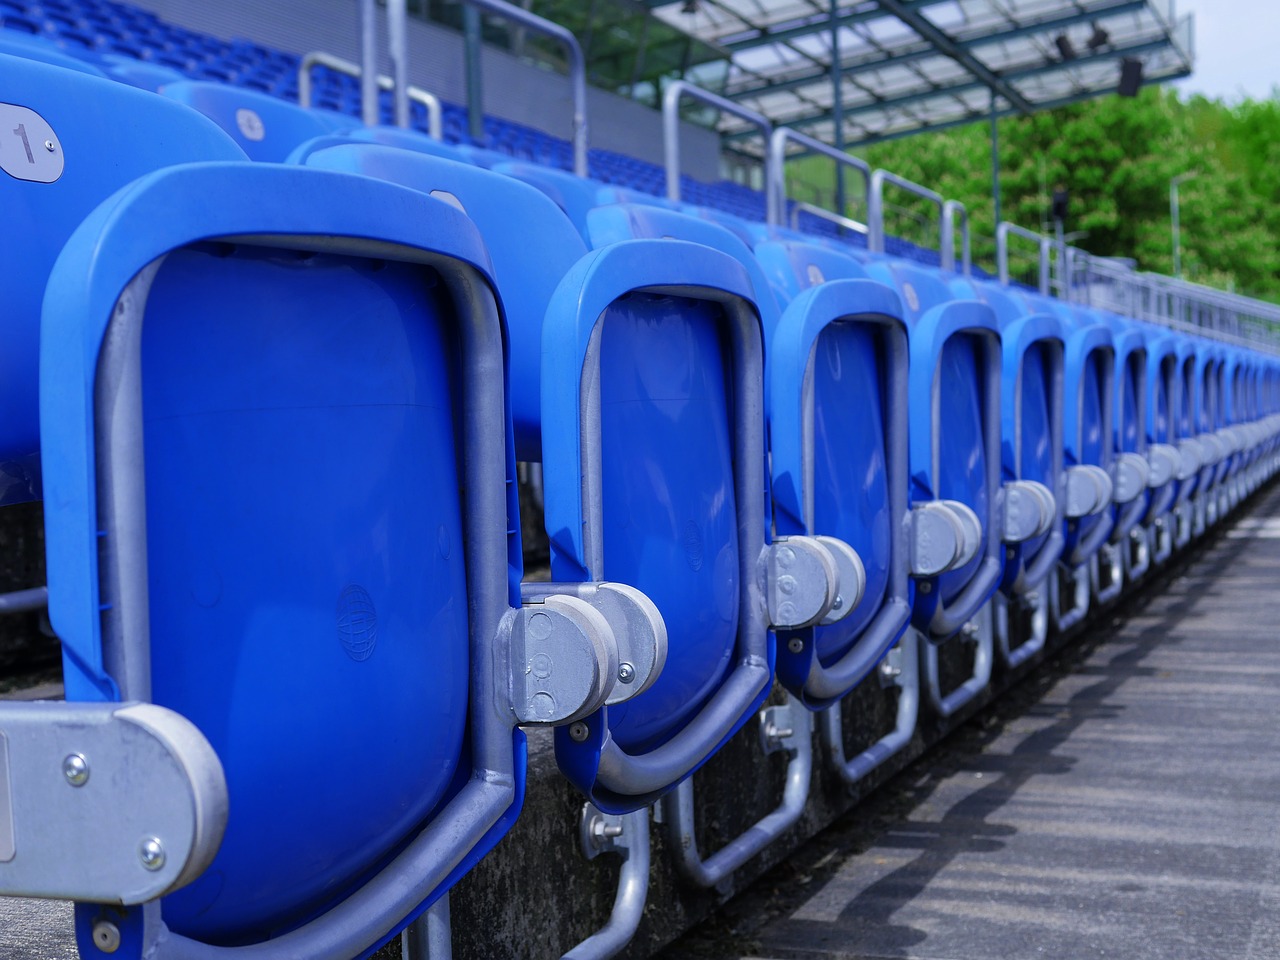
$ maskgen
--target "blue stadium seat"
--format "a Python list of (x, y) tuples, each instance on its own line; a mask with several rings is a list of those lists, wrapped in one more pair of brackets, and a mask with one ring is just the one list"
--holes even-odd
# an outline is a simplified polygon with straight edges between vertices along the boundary
[(1193, 499), (1194, 515), (1193, 534), (1199, 536), (1218, 521), (1219, 486), (1228, 468), (1230, 452), (1222, 434), (1222, 350), (1211, 341), (1196, 337), (1194, 374), (1194, 409), (1196, 435), (1204, 452), (1199, 482)]
[[(1094, 569), (1114, 527), (1113, 441), (1115, 394), (1115, 348), (1111, 330), (1088, 314), (1061, 302), (1034, 293), (1015, 294), (1031, 308), (1058, 315), (1067, 341), (1064, 363), (1064, 451), (1068, 477), (1078, 485), (1067, 492), (1067, 518), (1063, 559), (1058, 576), (1050, 580), (1050, 614), (1056, 630), (1065, 631), (1081, 621), (1088, 612), (1095, 579)], [(1120, 573), (1119, 566), (1107, 569), (1107, 574)]]
[(997, 319), (989, 306), (973, 300), (956, 300), (939, 274), (897, 259), (868, 259), (867, 272), (900, 291), (906, 309), (910, 334), (910, 450), (912, 505), (943, 501), (967, 518), (963, 563), (916, 585), (913, 615), (916, 627), (931, 643), (947, 640), (976, 618), (1000, 585), (1003, 569), (1003, 498), (1000, 479), (1000, 369), (1002, 363)]
[[(8, 268), (5, 348), (0, 353), (0, 407), (7, 412), (0, 430), (0, 505), (41, 498), (37, 409), (37, 365), (40, 311), (49, 272), (64, 241), (101, 199), (143, 174), (172, 164), (190, 161), (244, 159), (238, 148), (211, 123), (192, 111), (113, 82), (37, 61), (0, 55), (0, 74), (11, 121), (0, 127), (9, 146), (2, 154), (8, 181), (6, 216), (9, 227), (0, 238), (0, 259)], [(181, 132), (181, 136), (149, 139), (138, 145), (135, 131), (125, 128), (104, 109), (85, 110), (85, 103), (118, 104), (122, 116), (151, 116), (158, 127)], [(115, 158), (112, 163), (81, 162), (108, 153)]]
[[(1006, 665), (1016, 667), (1044, 648), (1048, 633), (1049, 584), (1064, 549), (1065, 510), (1069, 481), (1064, 466), (1063, 384), (1065, 330), (1057, 317), (1048, 313), (1028, 313), (1028, 307), (994, 283), (957, 278), (951, 285), (958, 297), (982, 301), (994, 310), (1001, 332), (1003, 364), (1001, 383), (1001, 464), (1003, 481), (1024, 481), (1016, 492), (1019, 502), (1006, 505), (1020, 524), (1033, 523), (1034, 532), (1022, 539), (1006, 542), (1004, 574), (994, 610), (997, 647)], [(1037, 512), (1033, 498), (1046, 495), (1051, 499)]]
[[(1147, 399), (1145, 409), (1145, 430), (1149, 448), (1173, 464), (1172, 474), (1163, 485), (1154, 485), (1148, 496), (1148, 508), (1142, 519), (1151, 562), (1164, 563), (1172, 553), (1174, 544), (1173, 512), (1181, 484), (1198, 469), (1198, 460), (1193, 452), (1180, 446), (1174, 417), (1179, 387), (1177, 357), (1177, 337), (1170, 332), (1146, 325), (1135, 325), (1145, 336), (1147, 355)], [(1153, 457), (1153, 479), (1159, 478)]]
[(861, 601), (846, 617), (779, 640), (778, 675), (783, 684), (809, 708), (824, 708), (844, 696), (874, 668), (903, 633), (910, 619), (909, 540), (904, 534), (907, 517), (907, 343), (901, 303), (894, 290), (868, 279), (862, 267), (850, 258), (822, 246), (773, 239), (756, 245), (754, 254), (784, 310), (767, 340), (769, 363), (769, 407), (775, 523), (779, 532), (833, 537), (852, 546), (864, 566), (866, 586)]
[(1177, 337), (1177, 362), (1178, 390), (1174, 418), (1180, 449), (1187, 461), (1194, 464), (1194, 471), (1181, 482), (1175, 502), (1176, 526), (1175, 547), (1180, 549), (1189, 543), (1194, 534), (1196, 509), (1193, 501), (1201, 489), (1206, 473), (1212, 469), (1211, 460), (1213, 452), (1199, 435), (1199, 392), (1197, 388), (1197, 358), (1198, 342), (1196, 338), (1183, 334)]
[(251, 160), (283, 162), (298, 145), (312, 138), (336, 132), (342, 121), (355, 125), (355, 119), (343, 117), (340, 122), (333, 113), (308, 110), (262, 93), (212, 82), (182, 81), (161, 86), (159, 94), (184, 104), (207, 116), (232, 137)]
[(100, 77), (104, 75), (102, 71), (88, 62), (65, 52), (54, 43), (39, 36), (30, 35), (10, 29), (0, 30), (0, 55), (18, 57), (50, 64), (69, 70)]
[(159, 90), (162, 86), (184, 80), (184, 75), (175, 68), (152, 62), (138, 60), (119, 54), (106, 54), (101, 59), (102, 65), (107, 75), (116, 80), (153, 92)]

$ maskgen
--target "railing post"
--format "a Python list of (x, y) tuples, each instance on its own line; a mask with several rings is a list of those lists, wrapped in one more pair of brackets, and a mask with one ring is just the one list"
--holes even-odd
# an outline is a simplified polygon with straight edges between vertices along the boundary
[[(766, 176), (767, 223), (773, 226), (781, 226), (785, 223), (787, 202), (785, 164), (787, 143), (793, 142), (803, 147), (809, 152), (821, 154), (830, 158), (838, 164), (852, 168), (862, 176), (864, 188), (863, 195), (869, 209), (871, 171), (869, 165), (860, 159), (789, 127), (777, 127), (769, 137)], [(838, 215), (844, 219), (844, 210), (839, 210)]]
[(461, 0), (465, 4), (504, 18), (533, 32), (541, 34), (557, 41), (565, 48), (568, 55), (570, 79), (573, 103), (572, 137), (575, 175), (588, 177), (588, 141), (587, 92), (585, 60), (581, 47), (573, 33), (562, 26), (503, 0)]
[(769, 120), (758, 113), (683, 80), (675, 80), (668, 84), (663, 95), (663, 108), (664, 153), (667, 194), (668, 199), (678, 202), (681, 198), (680, 182), (679, 127), (679, 104), (681, 99), (687, 97), (717, 108), (749, 122), (760, 130), (765, 141), (765, 188), (768, 196), (770, 180), (774, 174), (769, 157), (769, 142), (773, 128)]

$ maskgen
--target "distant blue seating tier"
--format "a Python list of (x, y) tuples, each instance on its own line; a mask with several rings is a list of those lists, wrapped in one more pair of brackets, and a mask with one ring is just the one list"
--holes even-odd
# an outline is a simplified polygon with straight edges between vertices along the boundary
[[(19, 52), (5, 47), (6, 42), (30, 47), (31, 40), (72, 61), (85, 61), (126, 82), (153, 89), (182, 78), (225, 84), (261, 93), (293, 103), (298, 101), (297, 73), (302, 56), (242, 40), (225, 41), (166, 22), (152, 12), (110, 0), (2, 0), (0, 10), (0, 52)], [(510, 158), (571, 171), (573, 154), (571, 142), (510, 120), (486, 115), (480, 142), (468, 135), (466, 108), (444, 101), (442, 107), (445, 142), (489, 149)], [(761, 192), (731, 181), (707, 183), (682, 175), (681, 195), (689, 203), (722, 211), (747, 220), (764, 221), (766, 200)], [(667, 191), (662, 167), (601, 148), (589, 151), (590, 175), (599, 181), (660, 197)], [(313, 69), (313, 107), (354, 118), (362, 114), (359, 80), (318, 67)], [(887, 237), (888, 253), (938, 267), (938, 253), (893, 237)], [(833, 223), (805, 216), (805, 225), (819, 236), (841, 236), (853, 244), (866, 246), (861, 234), (839, 235)], [(379, 100), (381, 123), (392, 123), (392, 104), (389, 92), (382, 91)], [(413, 127), (425, 132), (428, 120), (421, 104), (411, 103)]]

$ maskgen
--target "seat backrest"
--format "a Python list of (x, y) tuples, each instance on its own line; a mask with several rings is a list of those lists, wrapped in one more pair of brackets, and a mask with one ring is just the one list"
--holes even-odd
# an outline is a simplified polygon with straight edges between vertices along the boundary
[(0, 30), (0, 55), (13, 56), (41, 62), (93, 76), (104, 76), (103, 72), (85, 60), (71, 55), (63, 51), (54, 44), (41, 38), (9, 30)]
[(743, 266), (751, 279), (767, 342), (771, 336), (779, 315), (778, 306), (769, 282), (753, 252), (741, 238), (718, 224), (680, 212), (646, 204), (624, 203), (598, 207), (587, 214), (589, 242), (594, 249), (622, 240), (644, 238), (669, 238), (698, 243), (731, 256)]
[(782, 236), (755, 243), (754, 253), (781, 305), (788, 303), (803, 290), (829, 280), (842, 279), (866, 279), (869, 275), (856, 260), (826, 246), (799, 239)]
[(585, 244), (554, 203), (539, 191), (523, 183), (468, 164), (378, 145), (351, 144), (328, 146), (305, 157), (306, 166), (357, 172), (404, 185), (456, 204), (477, 224), (488, 248), (501, 289), (511, 340), (511, 398), (518, 456), (523, 460), (541, 461), (541, 381), (542, 324), (554, 290), (573, 265), (587, 252)]
[(175, 68), (140, 60), (120, 54), (107, 54), (102, 57), (103, 68), (111, 78), (148, 91), (154, 92), (164, 85), (185, 80), (184, 75)]
[[(9, 228), (0, 235), (0, 261), (7, 265), (5, 346), (0, 356), (0, 462), (0, 504), (40, 498), (37, 384), (40, 311), (49, 273), (65, 241), (90, 211), (110, 194), (141, 175), (173, 164), (196, 161), (244, 159), (243, 153), (216, 126), (194, 111), (119, 83), (37, 61), (0, 55), (0, 83), (5, 91), (0, 140), (0, 164), (9, 175), (3, 179), (5, 218)], [(117, 117), (131, 117), (155, 135), (139, 139), (136, 126), (122, 125)]]
[(283, 162), (295, 147), (309, 139), (333, 132), (333, 122), (299, 106), (260, 92), (209, 81), (184, 81), (163, 85), (158, 92), (163, 96), (184, 104), (207, 116), (232, 137), (250, 159), (261, 161)]
[[(244, 162), (177, 166), (142, 177), (92, 212), (67, 243), (53, 271), (44, 317), (42, 435), (49, 446), (50, 530), (50, 615), (65, 646), (68, 698), (146, 697), (181, 714), (201, 729), (221, 761), (233, 814), (211, 868), (162, 901), (163, 920), (174, 934), (218, 943), (257, 942), (304, 923), (353, 892), (416, 838), (439, 803), (466, 788), (472, 631), (493, 630), (501, 614), (476, 598), (474, 531), (464, 520), (486, 497), (510, 509), (504, 489), (512, 479), (501, 387), (501, 329), (473, 225), (447, 204), (360, 178)], [(518, 528), (501, 508), (489, 535), (488, 578), (505, 613), (519, 572)], [(489, 374), (487, 454), (463, 439), (465, 399), (479, 369)], [(104, 663), (101, 647), (133, 643), (127, 624), (137, 627), (150, 671), (142, 688), (127, 656)], [(129, 131), (181, 107), (119, 87), (161, 107), (109, 118)], [(476, 338), (490, 344), (484, 364), (468, 365)], [(460, 457), (498, 465), (480, 476)], [(131, 510), (101, 491), (129, 490)], [(137, 404), (111, 387), (137, 383)], [(101, 551), (104, 575), (98, 579), (87, 558)], [(461, 277), (475, 282), (471, 297), (456, 293)], [(418, 904), (401, 902), (395, 924)]]
[[(624, 285), (599, 319), (599, 416), (603, 570), (584, 571), (572, 545), (581, 532), (555, 528), (551, 474), (575, 474), (569, 463), (545, 461), (553, 579), (577, 581), (592, 574), (637, 587), (655, 602), (668, 628), (668, 664), (650, 689), (608, 711), (609, 736), (630, 753), (653, 749), (675, 736), (717, 691), (731, 667), (741, 618), (738, 513), (739, 484), (735, 481), (732, 398), (725, 391), (729, 377), (723, 312), (719, 304), (677, 295), (628, 291)], [(540, 461), (551, 431), (571, 430), (573, 426), (547, 419), (541, 373), (548, 348), (543, 325), (573, 320), (548, 311), (558, 286), (586, 260), (587, 248), (561, 210), (539, 190), (514, 178), (470, 166), (378, 146), (346, 145), (316, 151), (307, 164), (389, 180), (455, 202), (478, 225), (492, 259), (511, 336), (513, 418), (520, 457)], [(562, 479), (578, 497), (583, 477)]]
[(939, 272), (902, 260), (891, 258), (878, 258), (865, 261), (867, 272), (872, 278), (888, 284), (898, 290), (901, 294), (908, 322), (912, 325), (930, 309), (958, 298), (951, 291)]

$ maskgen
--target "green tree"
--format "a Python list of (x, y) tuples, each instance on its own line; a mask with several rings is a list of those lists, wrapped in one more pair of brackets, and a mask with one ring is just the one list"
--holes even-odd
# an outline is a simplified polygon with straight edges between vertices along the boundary
[[(1003, 218), (1032, 229), (1047, 231), (1050, 191), (1061, 182), (1072, 196), (1066, 230), (1088, 232), (1076, 245), (1097, 255), (1134, 257), (1142, 269), (1173, 273), (1169, 181), (1180, 174), (1196, 174), (1181, 185), (1181, 238), (1183, 275), (1195, 281), (1280, 300), (1280, 101), (1275, 98), (1232, 105), (1198, 96), (1184, 100), (1167, 88), (1148, 88), (1137, 98), (1106, 97), (1054, 110), (999, 120)], [(995, 230), (988, 123), (974, 124), (854, 149), (874, 167), (887, 169), (965, 203), (970, 214), (977, 262), (993, 267)], [(831, 163), (813, 156), (789, 164), (791, 194), (830, 207), (833, 201)], [(916, 242), (936, 246), (928, 206), (888, 195), (887, 229)], [(866, 212), (855, 204), (849, 214), (861, 218)]]

